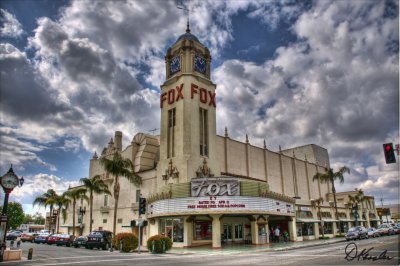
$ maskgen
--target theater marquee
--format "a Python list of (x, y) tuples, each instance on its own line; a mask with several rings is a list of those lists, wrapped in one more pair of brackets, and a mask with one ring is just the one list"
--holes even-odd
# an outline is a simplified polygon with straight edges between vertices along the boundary
[(292, 216), (294, 215), (294, 204), (275, 199), (258, 197), (230, 196), (213, 196), (209, 197), (193, 197), (159, 200), (148, 205), (148, 216), (152, 217), (172, 215), (197, 214), (224, 213), (255, 213), (274, 214)]

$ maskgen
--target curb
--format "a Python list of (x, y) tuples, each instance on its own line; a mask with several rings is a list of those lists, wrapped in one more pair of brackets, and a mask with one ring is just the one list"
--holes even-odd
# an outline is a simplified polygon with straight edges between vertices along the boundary
[(263, 250), (259, 252), (266, 252), (281, 251), (285, 251), (289, 250), (298, 249), (309, 247), (313, 247), (322, 245), (326, 245), (343, 242), (347, 242), (346, 241), (345, 239), (339, 239), (341, 240), (333, 241), (329, 241), (321, 243), (313, 243), (305, 245), (294, 246), (290, 247), (280, 248), (269, 250)]

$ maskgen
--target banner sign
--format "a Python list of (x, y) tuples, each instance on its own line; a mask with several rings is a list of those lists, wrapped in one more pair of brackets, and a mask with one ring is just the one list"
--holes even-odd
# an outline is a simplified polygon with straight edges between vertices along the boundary
[(217, 196), (240, 196), (240, 183), (237, 179), (215, 178), (203, 178), (199, 179), (192, 179), (191, 184), (191, 196), (194, 197)]
[(248, 212), (252, 213), (256, 212), (263, 213), (272, 213), (284, 215), (293, 216), (295, 208), (293, 203), (286, 202), (269, 198), (257, 197), (231, 196), (224, 196), (220, 197), (213, 196), (209, 197), (195, 197), (179, 198), (160, 200), (149, 204), (148, 209), (148, 217), (157, 216), (195, 214), (224, 213), (224, 212), (231, 213), (244, 213)]

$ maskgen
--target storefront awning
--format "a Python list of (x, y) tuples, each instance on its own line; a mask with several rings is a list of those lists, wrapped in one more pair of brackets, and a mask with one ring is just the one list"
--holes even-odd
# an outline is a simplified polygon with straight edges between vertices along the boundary
[(309, 223), (319, 223), (320, 221), (321, 220), (314, 219), (300, 218), (296, 218), (296, 222)]
[(323, 218), (322, 220), (325, 222), (338, 222), (340, 221), (335, 219), (329, 218)]
[(354, 220), (349, 219), (339, 218), (339, 221), (342, 222), (351, 222)]
[[(60, 227), (66, 227), (70, 228), (71, 227), (72, 229), (73, 225), (68, 225), (70, 224), (66, 225), (60, 225)], [(79, 228), (80, 226), (80, 224), (76, 224), (75, 227)], [(86, 225), (82, 224), (82, 228), (83, 227)]]

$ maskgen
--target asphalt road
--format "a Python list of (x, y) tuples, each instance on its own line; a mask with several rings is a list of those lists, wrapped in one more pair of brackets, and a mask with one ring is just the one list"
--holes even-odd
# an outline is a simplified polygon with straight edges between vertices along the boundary
[(164, 254), (156, 255), (145, 253), (140, 254), (134, 253), (123, 253), (98, 250), (91, 250), (52, 246), (40, 244), (22, 243), (23, 257), (27, 258), (27, 251), (30, 247), (34, 247), (33, 258), (31, 261), (25, 260), (14, 262), (6, 262), (0, 263), (0, 266), (5, 265), (40, 265), (44, 266), (59, 265), (86, 265), (90, 266), (111, 265), (143, 265), (152, 266), (169, 265), (173, 266), (188, 265), (227, 265), (231, 266), (238, 265), (399, 265), (399, 245), (400, 235), (395, 235), (371, 239), (352, 242), (343, 242), (295, 249), (282, 251), (277, 251), (222, 254), (218, 252), (211, 252), (207, 254)]

